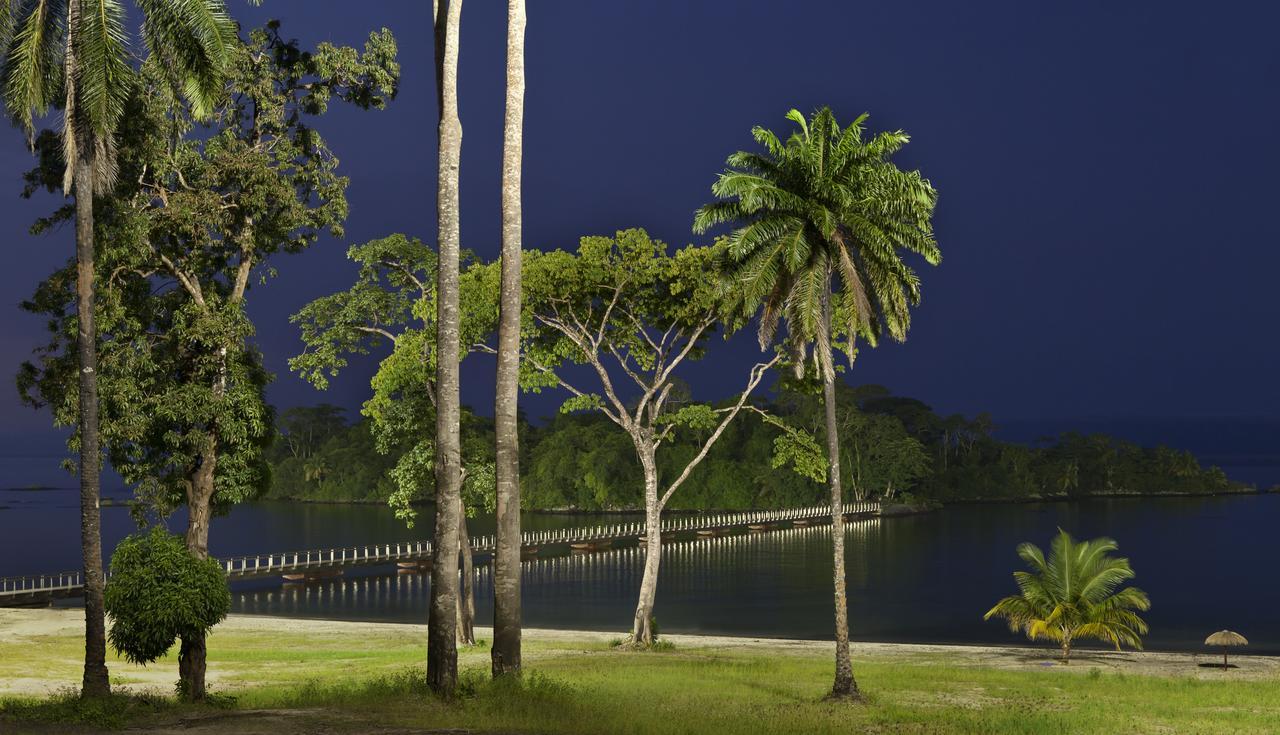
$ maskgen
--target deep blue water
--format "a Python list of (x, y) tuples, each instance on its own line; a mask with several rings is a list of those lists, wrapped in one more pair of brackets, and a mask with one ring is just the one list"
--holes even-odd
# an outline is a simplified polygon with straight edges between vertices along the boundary
[[(1013, 548), (1027, 539), (1043, 546), (1060, 527), (1079, 537), (1112, 536), (1138, 572), (1136, 581), (1153, 599), (1148, 642), (1151, 648), (1198, 650), (1207, 633), (1230, 627), (1251, 639), (1250, 652), (1280, 653), (1280, 588), (1273, 573), (1280, 559), (1280, 495), (1216, 498), (1114, 499), (1061, 503), (954, 506), (932, 514), (855, 523), (847, 529), (850, 614), (854, 638), (869, 640), (987, 643), (1018, 642), (1003, 625), (980, 618), (998, 598), (1014, 591), (1011, 573), (1020, 566)], [(662, 630), (820, 639), (830, 637), (830, 529), (813, 528), (676, 543), (664, 546), (657, 615)], [(523, 600), (526, 620), (530, 626), (622, 630), (629, 622), (644, 557), (640, 549), (622, 548), (598, 554), (538, 560), (527, 566)], [(258, 503), (242, 506), (213, 522), (210, 550), (217, 556), (426, 538), (429, 527), (407, 530), (385, 507)], [(237, 612), (369, 620), (425, 621), (428, 580), (384, 569), (371, 575), (289, 587), (271, 580), (236, 585)], [(77, 494), (69, 481), (64, 489), (0, 491), (0, 575), (61, 571), (79, 566)], [(109, 548), (133, 528), (125, 507), (103, 508), (104, 539)], [(531, 515), (526, 525), (540, 528), (603, 522), (591, 517)], [(478, 613), (482, 622), (491, 615), (488, 570), (478, 571)], [(490, 531), (491, 518), (473, 522), (473, 533)], [(184, 521), (178, 514), (169, 523), (177, 531)]]

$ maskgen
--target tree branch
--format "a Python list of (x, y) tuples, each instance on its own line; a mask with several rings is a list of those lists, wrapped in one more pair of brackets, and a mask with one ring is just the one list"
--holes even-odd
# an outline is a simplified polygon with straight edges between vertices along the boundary
[(769, 362), (757, 364), (752, 368), (747, 386), (739, 397), (735, 405), (729, 410), (711, 435), (703, 444), (698, 454), (689, 462), (681, 473), (666, 490), (659, 501), (658, 507), (661, 510), (681, 484), (686, 480), (693, 470), (705, 457), (720, 437), (727, 426), (740, 411), (746, 403), (747, 399), (763, 378), (764, 374), (781, 359), (781, 355), (775, 355)]

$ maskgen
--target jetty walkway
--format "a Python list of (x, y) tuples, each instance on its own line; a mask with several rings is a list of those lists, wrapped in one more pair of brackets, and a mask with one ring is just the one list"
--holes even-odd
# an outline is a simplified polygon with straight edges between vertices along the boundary
[[(292, 551), (219, 559), (230, 581), (283, 577), (288, 581), (337, 576), (349, 569), (395, 565), (404, 568), (429, 566), (432, 556), (431, 541), (420, 540), (359, 546)], [(661, 534), (668, 538), (686, 534), (710, 537), (741, 530), (764, 532), (777, 528), (818, 524), (830, 518), (830, 506), (820, 505), (811, 507), (749, 512), (672, 515), (662, 521)], [(608, 548), (618, 542), (644, 542), (645, 524), (641, 521), (522, 533), (522, 554), (528, 559), (565, 552), (588, 552)], [(83, 579), (81, 570), (49, 574), (8, 577), (0, 577), (0, 607), (46, 604), (56, 599), (82, 596)], [(843, 510), (845, 518), (878, 516), (881, 506), (875, 502), (846, 503)], [(494, 535), (485, 535), (471, 538), (472, 553), (479, 555), (492, 555), (495, 544)]]

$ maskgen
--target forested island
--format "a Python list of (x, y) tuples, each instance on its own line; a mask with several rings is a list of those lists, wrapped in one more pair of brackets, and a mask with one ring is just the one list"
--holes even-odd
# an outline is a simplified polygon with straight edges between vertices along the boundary
[[(1144, 447), (1106, 434), (1066, 432), (1031, 445), (998, 440), (991, 416), (940, 415), (920, 399), (894, 395), (878, 384), (841, 388), (839, 395), (843, 476), (856, 499), (879, 498), (896, 504), (921, 506), (940, 503), (1252, 492), (1253, 487), (1230, 480), (1219, 467), (1202, 467), (1191, 452), (1162, 446)], [(521, 465), (525, 507), (530, 510), (624, 511), (642, 507), (643, 481), (631, 440), (599, 412), (558, 414), (538, 425), (522, 421)], [(268, 451), (271, 471), (265, 498), (326, 502), (385, 502), (396, 492), (392, 472), (410, 446), (379, 446), (368, 419), (349, 420), (339, 407), (323, 404), (286, 410), (280, 417), (278, 438)], [(821, 501), (822, 485), (788, 469), (773, 467), (773, 443), (780, 431), (772, 424), (750, 418), (732, 424), (672, 500), (671, 507), (686, 510), (792, 507)], [(782, 390), (759, 406), (794, 425), (818, 432), (823, 418), (820, 396)], [(481, 465), (492, 462), (492, 420), (466, 413), (463, 447), (473, 452), (466, 461)], [(682, 470), (703, 441), (697, 432), (685, 432), (659, 458), (661, 476), (668, 477)]]

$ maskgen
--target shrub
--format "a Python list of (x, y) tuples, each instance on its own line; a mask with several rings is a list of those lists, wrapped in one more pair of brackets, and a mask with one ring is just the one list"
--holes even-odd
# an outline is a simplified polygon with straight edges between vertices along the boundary
[(109, 639), (114, 649), (132, 663), (147, 664), (165, 655), (179, 637), (199, 637), (225, 618), (230, 609), (231, 597), (225, 574), (217, 561), (212, 559), (198, 559), (188, 552), (181, 538), (155, 526), (151, 531), (129, 536), (118, 545), (111, 558), (111, 576), (105, 588), (105, 607), (112, 620)]

